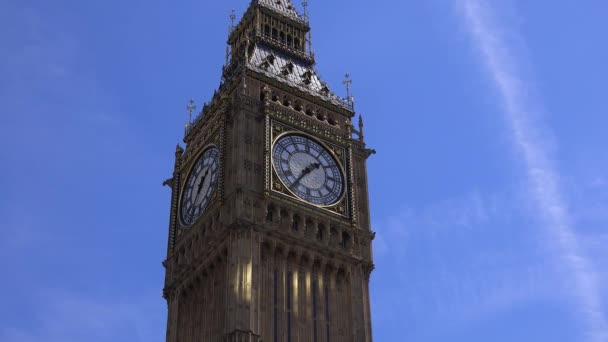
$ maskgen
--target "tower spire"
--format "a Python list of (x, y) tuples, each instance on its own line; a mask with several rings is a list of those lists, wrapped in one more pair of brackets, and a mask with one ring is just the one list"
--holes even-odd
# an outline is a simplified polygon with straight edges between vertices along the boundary
[(193, 104), (195, 103), (194, 99), (190, 99), (189, 104), (186, 108), (188, 110), (189, 114), (189, 119), (188, 123), (191, 124), (192, 122), (192, 115), (195, 109), (197, 108), (196, 105)]
[(302, 3), (303, 8), (304, 12), (304, 18), (308, 23), (309, 19), (308, 10), (308, 5), (309, 5), (307, 0), (304, 0)]
[[(309, 30), (306, 38), (308, 45), (308, 52), (310, 55), (314, 57), (314, 52), (312, 46), (312, 30)], [(303, 0), (302, 4), (304, 11), (304, 18), (307, 24), (310, 20), (308, 9), (309, 4), (307, 0)]]
[[(235, 27), (236, 14), (234, 8), (233, 10), (232, 8), (230, 16), (229, 14), (230, 24), (228, 32), (229, 36), (234, 31)], [(229, 64), (230, 58), (230, 44), (228, 44), (226, 48), (225, 63), (226, 68)]]
[(349, 73), (346, 73), (345, 76), (343, 83), (346, 87), (347, 96), (346, 99), (349, 104), (352, 107), (354, 104), (354, 98), (352, 97), (351, 90), (352, 80)]
[(229, 17), (229, 18), (231, 21), (230, 28), (230, 32), (232, 32), (232, 31), (235, 27), (234, 23), (235, 23), (236, 18), (236, 14), (234, 9), (232, 9), (231, 13)]
[(359, 130), (359, 140), (360, 142), (364, 142), (364, 129), (363, 116), (364, 115), (360, 114), (359, 119), (359, 124), (358, 122)]

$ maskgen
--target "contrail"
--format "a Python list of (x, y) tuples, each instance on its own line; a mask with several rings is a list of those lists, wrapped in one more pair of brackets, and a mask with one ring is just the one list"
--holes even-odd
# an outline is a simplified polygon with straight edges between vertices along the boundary
[(608, 326), (601, 302), (601, 296), (598, 286), (598, 275), (580, 248), (567, 203), (560, 188), (559, 174), (550, 157), (548, 144), (540, 137), (542, 132), (548, 132), (538, 122), (533, 120), (537, 103), (530, 98), (522, 66), (526, 59), (515, 56), (509, 37), (517, 36), (517, 32), (501, 24), (488, 4), (483, 0), (458, 0), (458, 4), (468, 31), (481, 58), (483, 64), (495, 84), (502, 99), (504, 111), (513, 141), (525, 165), (533, 199), (538, 207), (538, 211), (550, 237), (560, 255), (560, 262), (573, 277), (579, 308), (588, 325), (588, 340), (595, 342), (608, 342)]

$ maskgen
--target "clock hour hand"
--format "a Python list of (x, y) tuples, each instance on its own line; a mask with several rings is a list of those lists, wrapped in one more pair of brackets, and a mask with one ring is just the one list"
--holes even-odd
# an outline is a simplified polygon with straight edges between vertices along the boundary
[(312, 163), (302, 171), (302, 173), (291, 186), (291, 188), (293, 188), (299, 184), (299, 183), (303, 178), (314, 170), (320, 168), (321, 164), (317, 162), (318, 163)]

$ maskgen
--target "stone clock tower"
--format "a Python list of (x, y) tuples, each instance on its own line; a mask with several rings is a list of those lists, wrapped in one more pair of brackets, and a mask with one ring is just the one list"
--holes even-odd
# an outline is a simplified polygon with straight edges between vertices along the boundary
[(367, 342), (372, 340), (369, 291), (369, 280), (373, 267), (371, 243), (375, 234), (371, 231), (367, 186), (366, 159), (374, 152), (365, 146), (361, 119), (356, 130), (352, 123), (355, 114), (350, 96), (346, 100), (336, 96), (314, 71), (315, 59), (310, 46), (310, 29), (306, 15), (298, 14), (289, 0), (253, 0), (238, 26), (232, 28), (228, 39), (229, 49), (219, 89), (194, 121), (187, 125), (185, 135), (186, 148), (177, 147), (173, 177), (166, 182), (172, 189), (164, 297), (168, 304), (167, 342), (174, 342), (339, 342)]

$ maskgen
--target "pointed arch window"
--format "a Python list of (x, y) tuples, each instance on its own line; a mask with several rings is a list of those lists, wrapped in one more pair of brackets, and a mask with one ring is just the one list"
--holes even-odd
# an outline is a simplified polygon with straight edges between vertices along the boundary
[(301, 221), (299, 216), (298, 215), (294, 215), (292, 222), (292, 229), (294, 232), (298, 232), (300, 228), (301, 223), (299, 222)]
[(322, 224), (320, 224), (318, 228), (317, 235), (316, 237), (317, 241), (322, 242), (324, 241), (325, 237), (325, 229), (326, 229), (324, 225)]
[(351, 239), (350, 234), (346, 233), (348, 232), (343, 232), (342, 235), (342, 239), (340, 243), (342, 249), (348, 250), (350, 247), (351, 243)]
[(266, 220), (268, 223), (272, 223), (274, 219), (274, 215), (275, 209), (273, 205), (269, 205), (267, 209)]

